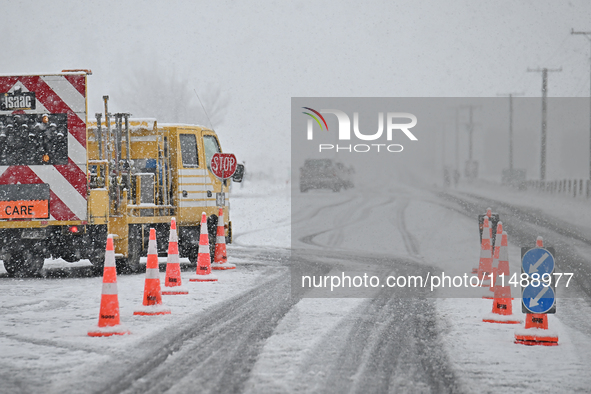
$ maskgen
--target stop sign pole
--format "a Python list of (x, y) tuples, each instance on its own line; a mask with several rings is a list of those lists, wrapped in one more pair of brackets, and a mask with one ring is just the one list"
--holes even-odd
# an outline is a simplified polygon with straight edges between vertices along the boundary
[(219, 205), (223, 205), (224, 199), (225, 201), (223, 188), (224, 184), (224, 180), (231, 177), (235, 173), (237, 166), (237, 162), (236, 158), (234, 154), (224, 153), (215, 153), (212, 157), (210, 165), (213, 174), (221, 180), (220, 191), (221, 198), (222, 200)]

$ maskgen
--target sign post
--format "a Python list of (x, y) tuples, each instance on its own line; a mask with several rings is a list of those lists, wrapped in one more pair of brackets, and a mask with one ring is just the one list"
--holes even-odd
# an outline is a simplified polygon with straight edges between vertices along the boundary
[(548, 328), (548, 313), (556, 313), (556, 299), (554, 275), (555, 265), (554, 252), (553, 248), (544, 248), (542, 238), (538, 237), (536, 248), (522, 248), (522, 266), (520, 280), (522, 291), (522, 312), (526, 313), (525, 328), (515, 330), (515, 344), (553, 346), (558, 345), (558, 334)]
[(237, 162), (236, 158), (234, 154), (222, 153), (215, 153), (212, 157), (210, 165), (211, 170), (213, 174), (221, 180), (220, 192), (216, 198), (216, 202), (219, 207), (225, 205), (225, 197), (223, 189), (224, 184), (225, 180), (231, 177), (235, 173), (237, 166)]

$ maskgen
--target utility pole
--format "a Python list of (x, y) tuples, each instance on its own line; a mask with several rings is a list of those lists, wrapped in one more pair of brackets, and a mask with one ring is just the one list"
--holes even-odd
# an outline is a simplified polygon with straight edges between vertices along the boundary
[[(474, 129), (473, 114), (473, 110), (480, 107), (480, 105), (471, 105), (463, 105), (456, 107), (456, 152), (459, 147), (458, 137), (459, 119), (459, 111), (462, 109), (469, 109), (469, 120), (466, 126), (469, 135), (468, 158), (465, 169), (465, 177), (471, 180), (477, 177), (478, 171), (478, 162), (473, 160), (473, 135)], [(456, 155), (456, 166), (459, 167), (459, 155), (457, 152)]]
[(467, 124), (466, 123), (467, 130), (469, 134), (469, 160), (472, 161), (473, 157), (473, 137), (474, 125), (475, 125), (473, 121), (473, 109), (481, 107), (478, 105), (465, 105), (460, 108), (468, 108), (469, 110), (469, 120)]
[[(590, 149), (590, 153), (589, 172), (589, 179), (591, 179), (591, 79), (590, 82), (590, 146), (589, 144)], [(589, 41), (591, 45), (591, 32), (585, 32), (579, 31), (577, 32), (573, 30), (575, 29), (571, 29), (571, 35), (584, 35)], [(591, 51), (590, 53), (590, 64), (591, 62)], [(591, 65), (590, 67), (590, 75), (591, 73)]]
[(442, 165), (445, 170), (446, 162), (446, 126), (444, 122), (442, 130)]
[(473, 108), (471, 105), (469, 108), (469, 122), (467, 126), (468, 126), (469, 138), (469, 160), (472, 161), (473, 157), (473, 132), (474, 128), (473, 121)]
[(455, 173), (459, 174), (459, 121), (459, 108), (456, 108), (455, 115), (455, 171), (454, 176), (456, 176)]
[(542, 125), (541, 148), (540, 177), (543, 182), (546, 178), (546, 140), (547, 114), (547, 86), (548, 72), (561, 72), (562, 68), (558, 69), (554, 69), (542, 68), (532, 69), (528, 68), (528, 72), (542, 72)]
[(514, 169), (513, 160), (513, 102), (513, 96), (523, 96), (525, 93), (510, 93), (506, 94), (497, 94), (497, 96), (509, 96), (509, 169), (512, 175)]
[(442, 164), (444, 183), (444, 187), (448, 187), (450, 183), (451, 177), (450, 179), (449, 169), (446, 165), (446, 126), (444, 122), (442, 130)]

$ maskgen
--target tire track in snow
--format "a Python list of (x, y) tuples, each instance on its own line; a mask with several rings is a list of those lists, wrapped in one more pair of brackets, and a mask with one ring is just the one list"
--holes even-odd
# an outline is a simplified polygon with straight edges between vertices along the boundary
[[(291, 250), (283, 247), (270, 247), (240, 246), (239, 247), (232, 245), (233, 246), (228, 246), (229, 254), (237, 258), (247, 258), (253, 261), (261, 261), (255, 265), (283, 266), (288, 266), (291, 256)], [(241, 263), (242, 266), (254, 265), (254, 263)]]
[[(403, 297), (390, 289), (382, 290), (376, 298), (369, 299), (332, 332), (325, 336), (309, 357), (301, 373), (305, 378), (296, 391), (338, 393), (393, 392), (422, 392), (445, 393), (460, 391), (456, 378), (442, 345), (439, 341), (434, 299), (425, 299), (426, 289), (406, 289)], [(408, 263), (397, 266), (397, 275), (425, 275), (429, 267)]]
[[(328, 246), (332, 247), (339, 245), (344, 238), (343, 231), (345, 228), (356, 225), (359, 221), (368, 216), (371, 211), (378, 208), (391, 204), (397, 199), (394, 197), (390, 197), (384, 202), (377, 204), (369, 204), (362, 209), (353, 210), (350, 216), (339, 215), (338, 220), (334, 223), (334, 227), (299, 238), (300, 242), (310, 245), (326, 248), (327, 245), (316, 242), (314, 239), (323, 234), (331, 232), (336, 232), (336, 237), (330, 237), (334, 241)], [(343, 204), (336, 204), (326, 208), (332, 208)], [(363, 202), (368, 201), (364, 199)]]
[(110, 354), (108, 350), (89, 349), (83, 345), (68, 343), (63, 343), (58, 340), (42, 339), (38, 339), (15, 334), (5, 333), (0, 333), (0, 336), (17, 342), (26, 343), (39, 346), (57, 348), (74, 351), (79, 351), (87, 353), (91, 353), (95, 354), (106, 355)]
[(408, 205), (408, 199), (401, 199), (397, 205), (395, 219), (390, 218), (391, 222), (396, 225), (403, 239), (404, 244), (407, 251), (412, 257), (419, 258), (421, 257), (420, 254), (419, 244), (415, 237), (407, 230), (405, 219), (405, 211)]
[(353, 196), (346, 200), (333, 205), (328, 205), (320, 207), (305, 217), (297, 220), (282, 224), (279, 224), (274, 226), (257, 229), (236, 233), (233, 236), (233, 243), (240, 246), (246, 246), (237, 241), (240, 237), (260, 232), (276, 229), (287, 226), (292, 226), (309, 220), (313, 218), (319, 214), (322, 210), (338, 206), (343, 205), (357, 198)]
[[(423, 299), (425, 291), (406, 288), (407, 295), (401, 300), (399, 293), (387, 289), (380, 292), (378, 297), (369, 300), (340, 326), (323, 338), (320, 344), (313, 352), (301, 373), (303, 384), (293, 391), (341, 393), (390, 392), (396, 391), (445, 393), (459, 391), (454, 372), (442, 346), (438, 339), (437, 322), (434, 301)], [(412, 258), (420, 257), (418, 242), (406, 227), (404, 214), (409, 200), (403, 200), (396, 206), (395, 219), (389, 219), (399, 229), (407, 250)], [(333, 228), (302, 237), (301, 242), (326, 248), (314, 240), (317, 236), (331, 231), (342, 232), (345, 227), (353, 225), (376, 208), (391, 204), (397, 200), (393, 196), (385, 202), (363, 208), (355, 218)], [(412, 262), (396, 264), (392, 259), (372, 259), (380, 266), (395, 266), (397, 275), (416, 275), (420, 272), (424, 276), (429, 268)], [(347, 252), (347, 259), (371, 262), (367, 255), (356, 256)], [(407, 293), (415, 291), (412, 295)]]

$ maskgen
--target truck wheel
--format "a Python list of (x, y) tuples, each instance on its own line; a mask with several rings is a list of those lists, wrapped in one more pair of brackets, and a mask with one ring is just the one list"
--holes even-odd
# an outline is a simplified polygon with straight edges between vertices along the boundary
[(211, 215), (207, 220), (208, 234), (210, 249), (210, 262), (213, 263), (214, 259), (217, 234), (217, 225), (218, 219), (217, 215)]
[(105, 252), (104, 250), (97, 250), (95, 249), (92, 254), (88, 257), (93, 267), (93, 273), (97, 275), (99, 275), (103, 273), (104, 264)]
[(141, 233), (141, 225), (130, 225), (128, 235), (128, 257), (126, 263), (126, 267), (128, 272), (133, 273), (137, 273), (141, 271), (140, 259), (142, 238)]
[(17, 257), (16, 259), (13, 253), (12, 252), (10, 256), (5, 256), (4, 263), (5, 270), (7, 271), (9, 277), (13, 277), (16, 275), (20, 261), (19, 262)]
[(230, 224), (228, 227), (228, 234), (225, 238), (226, 245), (227, 244), (231, 244), (233, 240), (232, 235), (232, 230), (231, 221)]
[(43, 267), (44, 263), (44, 257), (34, 251), (26, 251), (25, 265), (23, 266), (24, 270), (24, 274), (27, 276), (32, 276), (36, 275), (40, 272)]
[(13, 277), (15, 276), (20, 277), (24, 277), (36, 275), (42, 268), (44, 263), (44, 257), (32, 251), (22, 252), (13, 251), (4, 261), (5, 268), (9, 276)]

